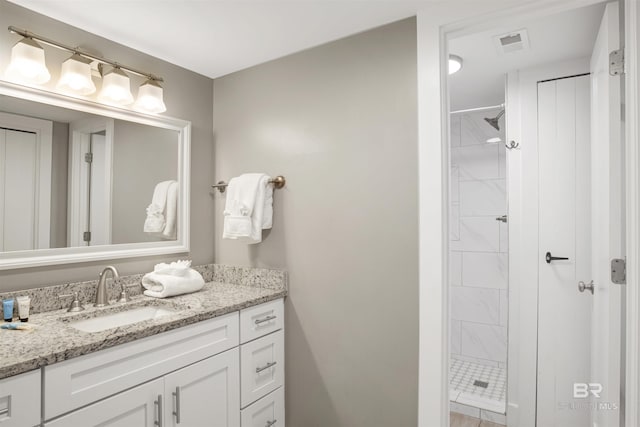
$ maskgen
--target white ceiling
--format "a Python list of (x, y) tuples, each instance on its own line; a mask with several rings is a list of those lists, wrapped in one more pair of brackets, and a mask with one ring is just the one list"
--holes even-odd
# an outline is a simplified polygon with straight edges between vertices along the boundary
[[(504, 77), (507, 72), (559, 61), (589, 56), (592, 50), (604, 9), (604, 3), (530, 21), (524, 20), (512, 23), (508, 26), (478, 33), (451, 40), (449, 46), (450, 53), (462, 56), (464, 64), (462, 70), (450, 77), (450, 99), (452, 111), (499, 104), (504, 102)], [(530, 46), (529, 50), (500, 55), (494, 44), (493, 37), (508, 33), (525, 27), (528, 31)]]
[(15, 3), (61, 21), (209, 77), (214, 78), (375, 27), (415, 15), (422, 2), (398, 0), (244, 0), (9, 0)]

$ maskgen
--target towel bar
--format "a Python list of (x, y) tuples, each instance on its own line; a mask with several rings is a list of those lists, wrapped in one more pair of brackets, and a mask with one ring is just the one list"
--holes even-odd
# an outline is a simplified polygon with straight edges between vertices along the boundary
[[(279, 175), (269, 181), (269, 183), (273, 184), (274, 188), (276, 189), (280, 189), (284, 187), (286, 183), (286, 180), (284, 176)], [(217, 189), (221, 192), (219, 193), (224, 193), (228, 185), (229, 184), (224, 181), (220, 181), (215, 185), (210, 186)]]

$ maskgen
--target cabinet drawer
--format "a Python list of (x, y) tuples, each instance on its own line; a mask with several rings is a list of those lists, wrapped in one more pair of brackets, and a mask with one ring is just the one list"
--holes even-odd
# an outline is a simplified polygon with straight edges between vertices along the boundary
[(256, 306), (245, 309), (240, 312), (240, 340), (242, 344), (283, 328), (284, 322), (284, 308), (283, 299), (279, 299), (274, 301), (269, 302)]
[(40, 421), (41, 381), (41, 371), (40, 369), (0, 380), (0, 427), (22, 427), (39, 425)]
[(284, 332), (282, 330), (242, 345), (240, 350), (241, 354), (241, 405), (243, 408), (274, 390), (283, 385), (284, 375)]
[(238, 345), (239, 335), (238, 312), (180, 328), (52, 365), (44, 368), (44, 418), (49, 419), (155, 378)]
[(260, 399), (241, 411), (241, 426), (244, 427), (285, 427), (284, 394), (284, 387), (279, 387), (278, 389)]

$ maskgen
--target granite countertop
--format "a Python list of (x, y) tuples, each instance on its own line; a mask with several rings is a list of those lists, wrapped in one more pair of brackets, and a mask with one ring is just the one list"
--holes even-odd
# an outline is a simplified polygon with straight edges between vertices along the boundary
[[(286, 288), (272, 289), (217, 282), (208, 282), (202, 290), (195, 293), (168, 298), (161, 300), (140, 295), (132, 297), (130, 302), (122, 304), (114, 303), (107, 307), (95, 308), (85, 303), (86, 310), (78, 313), (68, 313), (66, 309), (46, 312), (31, 315), (28, 323), (34, 326), (33, 330), (25, 331), (0, 329), (0, 379), (22, 373), (55, 363), (174, 329), (286, 296)], [(69, 325), (69, 321), (94, 317), (102, 313), (122, 311), (136, 306), (156, 306), (168, 308), (177, 312), (154, 319), (93, 333), (83, 332)]]

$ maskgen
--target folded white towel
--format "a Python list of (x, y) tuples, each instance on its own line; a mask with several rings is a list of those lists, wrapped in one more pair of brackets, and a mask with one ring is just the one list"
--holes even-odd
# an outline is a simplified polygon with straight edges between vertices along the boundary
[(262, 239), (262, 230), (272, 227), (273, 207), (273, 188), (269, 183), (270, 178), (267, 174), (251, 173), (231, 179), (227, 188), (226, 204), (224, 212), (224, 219), (223, 238), (232, 239), (240, 239), (250, 244), (260, 243)]
[(170, 274), (155, 272), (147, 273), (142, 279), (142, 284), (145, 289), (144, 295), (157, 298), (164, 298), (198, 291), (202, 289), (205, 283), (203, 278), (199, 272), (189, 268), (184, 273), (182, 276), (178, 276)]
[(177, 182), (173, 180), (159, 182), (155, 188), (151, 204), (146, 208), (147, 216), (144, 225), (144, 232), (156, 236), (169, 240), (175, 239), (176, 233), (177, 201)]

